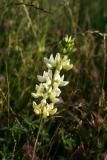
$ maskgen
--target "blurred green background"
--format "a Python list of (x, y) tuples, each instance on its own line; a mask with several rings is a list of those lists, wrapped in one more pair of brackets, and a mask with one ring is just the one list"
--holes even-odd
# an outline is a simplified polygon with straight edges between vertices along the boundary
[(58, 47), (62, 40), (67, 34), (75, 39), (75, 46), (73, 52), (67, 53), (75, 67), (71, 70), (66, 77), (70, 82), (68, 86), (63, 89), (62, 93), (63, 103), (58, 105), (59, 117), (53, 117), (47, 122), (42, 130), (40, 138), (41, 140), (38, 144), (36, 160), (106, 160), (107, 156), (107, 75), (107, 62), (106, 64), (107, 56), (107, 0), (59, 0), (55, 1), (53, 0), (1, 0), (0, 3), (0, 160), (31, 160), (32, 147), (39, 125), (38, 117), (33, 113), (31, 92), (33, 91), (37, 82), (36, 74), (41, 74), (46, 68), (43, 62), (43, 56), (49, 56), (52, 52), (54, 55), (59, 51)]

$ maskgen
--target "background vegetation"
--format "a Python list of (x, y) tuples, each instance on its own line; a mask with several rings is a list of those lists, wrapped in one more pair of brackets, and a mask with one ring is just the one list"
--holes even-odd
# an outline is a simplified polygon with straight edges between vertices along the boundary
[(1, 0), (0, 3), (0, 160), (31, 160), (34, 141), (39, 127), (39, 123), (38, 116), (35, 115), (32, 108), (32, 100), (31, 93), (34, 89), (37, 80), (36, 75), (42, 73), (45, 67), (43, 60), (43, 56), (48, 56), (52, 53), (54, 54), (59, 51), (58, 47), (61, 41), (66, 34), (75, 38), (75, 47), (73, 52), (68, 54), (74, 66), (73, 70), (68, 73), (67, 78), (71, 83), (62, 91), (62, 103), (58, 105), (58, 116), (50, 118), (45, 124), (41, 132), (36, 151), (35, 160), (106, 160), (107, 156), (107, 77), (107, 62), (106, 64), (107, 56), (107, 7), (107, 0), (59, 0), (56, 1), (52, 0)]

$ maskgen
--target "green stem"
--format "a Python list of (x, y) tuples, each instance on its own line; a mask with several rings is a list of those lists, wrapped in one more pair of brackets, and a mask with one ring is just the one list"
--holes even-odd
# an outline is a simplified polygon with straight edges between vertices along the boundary
[(43, 125), (42, 121), (43, 123), (43, 117), (41, 117), (40, 122), (39, 130), (38, 131), (34, 145), (32, 157), (32, 160), (34, 160), (35, 156), (36, 156), (36, 152), (34, 151), (36, 151), (36, 147), (38, 142), (39, 136)]

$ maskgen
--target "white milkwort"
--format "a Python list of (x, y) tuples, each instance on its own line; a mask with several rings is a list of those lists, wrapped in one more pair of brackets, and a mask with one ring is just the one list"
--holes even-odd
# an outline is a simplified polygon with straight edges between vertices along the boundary
[(38, 102), (33, 101), (33, 105), (34, 111), (36, 114), (41, 115), (44, 117), (42, 118), (47, 118), (49, 116), (54, 115), (57, 111), (57, 107), (56, 109), (55, 104), (59, 101), (60, 101), (59, 97), (61, 93), (60, 87), (65, 86), (69, 83), (68, 81), (64, 81), (64, 75), (61, 75), (61, 70), (65, 70), (67, 71), (73, 68), (73, 64), (70, 63), (70, 58), (69, 60), (67, 55), (66, 55), (62, 57), (60, 53), (57, 53), (55, 57), (51, 54), (49, 58), (44, 57), (44, 61), (48, 69), (48, 70), (43, 72), (43, 75), (37, 75), (37, 78), (40, 83), (39, 85), (36, 85), (35, 90), (32, 94), (32, 96), (35, 98), (39, 98), (39, 96), (41, 100), (37, 103)]

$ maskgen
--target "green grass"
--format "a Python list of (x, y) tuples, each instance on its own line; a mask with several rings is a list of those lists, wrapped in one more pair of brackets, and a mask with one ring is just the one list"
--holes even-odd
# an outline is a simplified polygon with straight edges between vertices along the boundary
[(46, 67), (43, 62), (43, 57), (48, 56), (52, 53), (55, 55), (59, 50), (58, 46), (66, 34), (71, 35), (75, 40), (75, 47), (73, 53), (68, 53), (72, 63), (74, 64), (74, 69), (65, 76), (70, 82), (68, 86), (63, 89), (62, 93), (63, 103), (58, 105), (59, 117), (53, 117), (46, 121), (40, 135), (38, 144), (36, 150), (37, 156), (42, 160), (100, 160), (106, 156), (107, 148), (107, 100), (107, 76), (106, 78), (107, 70), (107, 52), (106, 48), (107, 40), (107, 10), (106, 8), (107, 4), (106, 0), (71, 0), (64, 0), (60, 1), (48, 0), (43, 1), (39, 0), (30, 2), (30, 0), (23, 1), (21, 0), (1, 0), (0, 3), (0, 160), (31, 160), (31, 154), (34, 142), (39, 126), (39, 117), (34, 114), (32, 106), (33, 97), (31, 97), (31, 93), (34, 89), (37, 82), (37, 73), (41, 74)]

